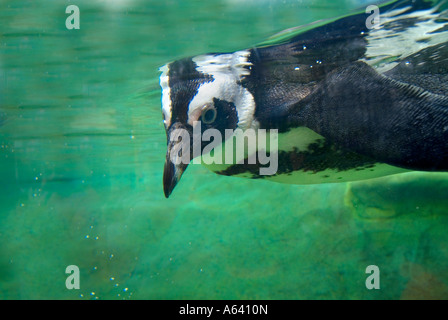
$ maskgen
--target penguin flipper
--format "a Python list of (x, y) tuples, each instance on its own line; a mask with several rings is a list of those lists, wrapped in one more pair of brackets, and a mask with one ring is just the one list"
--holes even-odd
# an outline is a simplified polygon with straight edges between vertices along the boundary
[(417, 75), (413, 84), (400, 81), (379, 73), (361, 60), (350, 65), (331, 72), (319, 85), (313, 94), (298, 103), (292, 111), (300, 122), (342, 148), (373, 158), (380, 162), (413, 170), (448, 171), (448, 98), (446, 94), (435, 94), (425, 89)]

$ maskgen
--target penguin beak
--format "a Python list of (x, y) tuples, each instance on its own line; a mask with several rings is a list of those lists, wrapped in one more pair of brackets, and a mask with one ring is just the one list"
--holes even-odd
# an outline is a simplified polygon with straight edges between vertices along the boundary
[(179, 148), (174, 147), (179, 143), (183, 143), (178, 140), (179, 135), (174, 135), (172, 134), (175, 129), (183, 129), (189, 131), (185, 126), (179, 123), (174, 123), (167, 132), (168, 141), (167, 146), (167, 151), (164, 168), (163, 179), (163, 186), (165, 197), (168, 198), (171, 194), (186, 169), (188, 164), (182, 162), (178, 154)]

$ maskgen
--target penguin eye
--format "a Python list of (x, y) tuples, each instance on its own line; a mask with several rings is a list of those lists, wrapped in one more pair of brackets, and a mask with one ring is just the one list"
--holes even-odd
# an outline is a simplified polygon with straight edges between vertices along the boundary
[(215, 107), (210, 105), (208, 106), (207, 106), (203, 109), (201, 117), (202, 122), (206, 124), (210, 124), (214, 122), (217, 116), (217, 111)]

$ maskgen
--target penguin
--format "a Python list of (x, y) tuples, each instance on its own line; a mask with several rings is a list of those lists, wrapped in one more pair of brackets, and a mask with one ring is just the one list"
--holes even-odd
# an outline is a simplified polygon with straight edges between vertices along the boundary
[[(363, 180), (410, 171), (448, 171), (448, 15), (440, 3), (436, 6), (430, 1), (406, 1), (391, 1), (379, 9), (379, 24), (373, 27), (366, 22), (369, 17), (365, 10), (340, 18), (288, 30), (253, 48), (227, 53), (210, 53), (178, 60), (161, 67), (160, 83), (163, 120), (167, 136), (167, 150), (163, 178), (164, 195), (168, 198), (189, 164), (172, 160), (187, 152), (192, 160), (195, 156), (192, 150), (179, 152), (174, 148), (183, 140), (193, 139), (193, 130), (199, 125), (201, 134), (208, 129), (215, 129), (224, 136), (227, 129), (246, 131), (263, 129), (276, 134), (277, 150), (266, 150), (279, 161), (276, 173), (262, 176), (258, 171), (263, 165), (259, 162), (240, 161), (228, 164), (207, 164), (208, 168), (217, 174), (295, 184), (333, 183)], [(190, 134), (180, 139), (174, 132), (179, 129)], [(214, 146), (214, 152), (224, 145), (227, 140)], [(200, 148), (204, 152), (208, 143), (201, 141)]]

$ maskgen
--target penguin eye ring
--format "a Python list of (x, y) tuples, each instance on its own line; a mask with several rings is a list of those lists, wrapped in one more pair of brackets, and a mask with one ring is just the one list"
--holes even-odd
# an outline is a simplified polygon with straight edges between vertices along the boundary
[(211, 105), (207, 105), (203, 108), (202, 112), (201, 117), (202, 122), (206, 124), (210, 124), (214, 122), (217, 116), (217, 111), (215, 107)]

